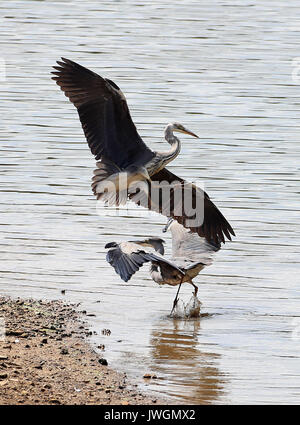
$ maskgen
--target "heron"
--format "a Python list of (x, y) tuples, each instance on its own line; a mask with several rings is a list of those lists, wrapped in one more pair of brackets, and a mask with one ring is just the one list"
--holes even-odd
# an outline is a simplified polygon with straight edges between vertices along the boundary
[[(235, 236), (233, 229), (221, 212), (211, 200), (207, 193), (194, 184), (188, 182), (169, 171), (166, 166), (179, 155), (181, 148), (181, 143), (175, 133), (182, 133), (197, 138), (196, 134), (177, 122), (171, 123), (166, 126), (164, 133), (165, 139), (170, 144), (170, 149), (165, 152), (153, 151), (144, 142), (139, 134), (131, 117), (125, 96), (119, 87), (112, 80), (105, 78), (73, 61), (62, 57), (54, 67), (53, 78), (64, 93), (77, 109), (83, 130), (89, 147), (97, 162), (97, 168), (94, 172), (92, 183), (92, 189), (97, 198), (115, 205), (123, 204), (124, 198), (132, 200), (136, 204), (157, 212), (167, 217), (171, 217), (186, 228), (209, 241), (225, 243), (225, 239), (231, 240), (231, 236)], [(127, 194), (122, 197), (119, 193), (115, 194), (107, 188), (108, 182), (112, 187), (122, 176), (127, 178), (123, 188)], [(192, 205), (201, 205), (194, 208), (186, 207), (187, 201), (183, 201), (180, 209), (177, 200), (182, 198), (183, 188)], [(139, 184), (143, 187), (139, 187), (138, 195), (126, 192), (129, 183)], [(161, 183), (172, 186), (168, 197), (161, 196), (162, 190)], [(154, 201), (153, 190), (157, 189), (158, 195)], [(195, 215), (200, 216), (200, 220), (191, 220)], [(197, 203), (200, 198), (201, 204)]]
[[(193, 279), (197, 276), (204, 267), (212, 264), (212, 254), (220, 249), (220, 244), (209, 242), (187, 229), (171, 218), (163, 230), (165, 232), (170, 229), (172, 236), (172, 262), (163, 257), (164, 253), (164, 245), (165, 241), (159, 238), (150, 238), (146, 240), (121, 242), (122, 243), (110, 242), (104, 246), (108, 251), (106, 257), (107, 262), (113, 267), (122, 280), (126, 282), (146, 263), (150, 262), (150, 275), (153, 280), (160, 285), (168, 285), (175, 286), (179, 285), (173, 304), (172, 313), (177, 305), (179, 292), (182, 284), (186, 282), (190, 284), (194, 287), (194, 295), (196, 298), (198, 291), (198, 287), (193, 283)], [(153, 248), (161, 255), (145, 250), (145, 247)]]
[[(221, 247), (220, 241), (214, 242), (213, 240), (207, 241), (207, 239), (199, 236), (198, 234), (191, 232), (191, 230), (185, 228), (172, 218), (170, 218), (163, 230), (164, 233), (170, 230), (172, 237), (172, 260), (182, 269), (187, 270), (187, 274), (190, 279), (190, 283), (194, 285), (192, 280), (197, 277), (200, 272), (204, 267), (212, 264), (213, 254), (218, 251)], [(173, 305), (173, 311), (177, 303), (180, 289), (183, 282), (180, 283)], [(196, 287), (194, 295), (197, 296), (198, 288)]]

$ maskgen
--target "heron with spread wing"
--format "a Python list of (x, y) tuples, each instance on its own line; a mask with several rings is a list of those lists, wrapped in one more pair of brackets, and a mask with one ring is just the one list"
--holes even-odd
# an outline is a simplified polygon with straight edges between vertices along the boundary
[[(198, 137), (179, 123), (168, 124), (165, 130), (165, 139), (171, 146), (169, 151), (165, 152), (152, 151), (142, 140), (131, 118), (125, 96), (115, 83), (68, 59), (62, 58), (55, 67), (53, 78), (77, 109), (84, 133), (91, 151), (97, 161), (97, 168), (94, 173), (92, 188), (98, 199), (106, 200), (112, 204), (118, 205), (123, 202), (118, 193), (127, 188), (130, 183), (142, 182), (148, 189), (144, 192), (139, 188), (139, 196), (128, 193), (128, 197), (138, 204), (172, 218), (198, 235), (216, 243), (225, 242), (225, 238), (231, 240), (231, 235), (235, 235), (233, 230), (229, 223), (203, 190), (193, 184), (187, 182), (169, 171), (165, 166), (177, 157), (181, 148), (181, 143), (174, 133), (178, 132)], [(183, 188), (192, 205), (199, 205), (196, 201), (200, 198), (202, 211), (201, 220), (192, 221), (196, 211), (191, 207), (186, 208), (183, 201), (178, 209), (178, 199), (182, 199)], [(166, 197), (160, 195), (162, 182), (171, 186), (170, 195)], [(117, 189), (117, 194), (113, 197), (109, 190), (102, 189), (109, 183)], [(121, 176), (126, 176), (125, 187), (117, 186)], [(157, 187), (159, 194), (154, 201), (152, 194)]]
[[(197, 277), (201, 270), (212, 263), (213, 254), (220, 249), (220, 245), (210, 242), (185, 228), (173, 219), (169, 219), (163, 231), (170, 230), (172, 235), (172, 262), (163, 257), (164, 253), (164, 240), (157, 238), (151, 238), (141, 241), (137, 240), (118, 243), (114, 242), (110, 242), (104, 247), (108, 250), (106, 259), (123, 281), (127, 282), (144, 264), (150, 262), (150, 275), (153, 280), (160, 285), (168, 285), (175, 286), (179, 285), (173, 304), (172, 313), (177, 304), (179, 292), (182, 284), (186, 282), (190, 284), (194, 287), (194, 296), (197, 297), (198, 287), (193, 283), (193, 279)], [(146, 248), (153, 248), (158, 254)]]

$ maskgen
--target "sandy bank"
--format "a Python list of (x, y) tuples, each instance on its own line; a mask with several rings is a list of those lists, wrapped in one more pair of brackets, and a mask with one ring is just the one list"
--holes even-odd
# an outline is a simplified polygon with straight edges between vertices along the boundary
[(5, 297), (0, 297), (0, 317), (5, 326), (5, 335), (0, 342), (0, 404), (152, 404), (160, 401), (143, 394), (128, 385), (126, 375), (117, 373), (107, 366), (105, 360), (95, 352), (86, 339), (89, 331), (80, 314), (74, 306), (66, 304), (60, 301), (40, 301), (29, 299), (13, 299)]

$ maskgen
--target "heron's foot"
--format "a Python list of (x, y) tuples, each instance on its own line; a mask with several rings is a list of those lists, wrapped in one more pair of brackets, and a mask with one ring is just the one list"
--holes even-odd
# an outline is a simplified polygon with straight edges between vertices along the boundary
[(179, 292), (182, 284), (183, 283), (180, 283), (178, 289), (173, 303), (173, 307), (171, 313), (172, 316), (173, 312), (175, 309), (178, 302), (179, 297), (178, 299)]
[(177, 305), (178, 301), (178, 297), (177, 296), (174, 300), (172, 310), (171, 311), (171, 315), (172, 315)]

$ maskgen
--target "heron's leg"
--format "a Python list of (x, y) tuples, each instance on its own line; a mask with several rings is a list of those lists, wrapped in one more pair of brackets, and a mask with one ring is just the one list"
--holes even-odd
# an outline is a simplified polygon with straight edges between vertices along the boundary
[(192, 281), (188, 282), (191, 283), (194, 287), (195, 288), (194, 292), (194, 296), (196, 297), (198, 292), (198, 288)]
[(177, 291), (176, 296), (173, 303), (173, 307), (171, 313), (172, 314), (177, 304), (178, 300), (178, 296), (182, 283), (181, 284), (180, 282), (179, 287)]

